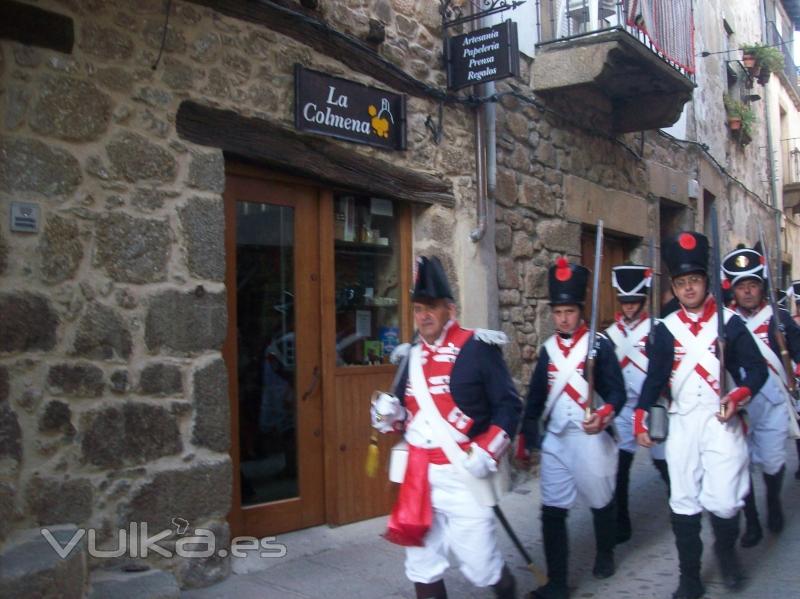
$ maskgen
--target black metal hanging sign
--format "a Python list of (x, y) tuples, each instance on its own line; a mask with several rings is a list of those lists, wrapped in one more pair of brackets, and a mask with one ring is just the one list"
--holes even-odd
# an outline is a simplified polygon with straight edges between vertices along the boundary
[(303, 68), (301, 64), (295, 64), (295, 127), (299, 130), (308, 131), (360, 143), (398, 150), (406, 150), (406, 115), (405, 96)]
[(470, 33), (449, 38), (447, 46), (447, 62), (448, 88), (456, 90), (467, 86), (519, 75), (520, 69), (517, 33), (517, 26), (515, 22), (508, 20), (498, 25), (476, 30)]

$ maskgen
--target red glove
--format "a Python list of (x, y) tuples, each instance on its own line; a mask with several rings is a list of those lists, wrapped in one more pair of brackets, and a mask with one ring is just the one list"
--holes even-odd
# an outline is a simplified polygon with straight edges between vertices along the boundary
[(741, 386), (731, 391), (728, 395), (729, 400), (727, 404), (729, 410), (732, 410), (735, 414), (741, 406), (749, 400), (752, 394), (750, 389), (745, 386)]
[(648, 413), (645, 409), (639, 408), (634, 409), (633, 421), (634, 435), (638, 435), (642, 433), (650, 433), (646, 423), (647, 421)]
[(496, 460), (506, 449), (510, 444), (510, 438), (506, 431), (496, 425), (490, 425), (489, 429), (473, 438), (472, 441), (487, 452)]

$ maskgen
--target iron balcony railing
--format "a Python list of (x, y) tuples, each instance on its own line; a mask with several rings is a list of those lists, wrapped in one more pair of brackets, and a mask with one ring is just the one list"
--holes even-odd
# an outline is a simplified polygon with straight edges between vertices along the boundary
[(792, 41), (784, 42), (774, 22), (770, 20), (767, 24), (767, 45), (777, 47), (782, 51), (784, 58), (784, 73), (786, 77), (793, 89), (797, 90), (797, 69), (794, 63), (792, 55)]
[(557, 43), (607, 31), (618, 30), (625, 31), (686, 77), (694, 81), (694, 57), (691, 0), (677, 0), (668, 3), (661, 0), (536, 0), (537, 16), (537, 46)]

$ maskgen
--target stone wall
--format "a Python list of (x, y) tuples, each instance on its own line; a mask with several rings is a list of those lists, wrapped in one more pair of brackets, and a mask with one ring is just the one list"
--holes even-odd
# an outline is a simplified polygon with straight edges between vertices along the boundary
[[(116, 541), (116, 531), (132, 521), (148, 521), (151, 532), (171, 527), (172, 517), (184, 517), (192, 527), (214, 528), (223, 540), (229, 535), (225, 518), (231, 504), (232, 480), (226, 370), (220, 352), (227, 329), (223, 211), (224, 159), (220, 151), (183, 142), (175, 132), (175, 114), (181, 101), (189, 98), (293, 128), (293, 67), (296, 63), (371, 85), (386, 86), (271, 29), (225, 17), (190, 2), (172, 1), (163, 54), (157, 63), (165, 17), (162, 0), (43, 0), (35, 5), (74, 18), (76, 43), (71, 56), (2, 40), (0, 46), (0, 270), (0, 543), (9, 541), (15, 530), (68, 522), (98, 529), (101, 548)], [(457, 207), (420, 209), (415, 212), (415, 239), (421, 251), (442, 255), (453, 277), (465, 271), (466, 256), (452, 250), (454, 220), (474, 220), (472, 113), (466, 108), (446, 107), (442, 145), (434, 145), (423, 121), (437, 112), (437, 104), (427, 99), (408, 97), (408, 151), (392, 153), (347, 143), (351, 151), (452, 180)], [(372, 16), (385, 22), (387, 41), (378, 51), (395, 64), (436, 86), (444, 83), (439, 61), (438, 17), (432, 3), (378, 2), (323, 3), (323, 12), (339, 29), (363, 37)], [(227, 575), (227, 560), (168, 562), (183, 586), (202, 586)], [(38, 234), (9, 233), (9, 201), (38, 203), (43, 218)]]

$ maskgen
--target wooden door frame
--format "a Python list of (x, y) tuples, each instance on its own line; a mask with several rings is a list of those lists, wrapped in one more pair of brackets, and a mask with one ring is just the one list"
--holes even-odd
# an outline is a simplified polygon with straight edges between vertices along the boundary
[[(236, 286), (236, 229), (229, 224), (236, 222), (236, 200), (227, 196), (235, 191), (230, 184), (232, 176), (240, 180), (253, 179), (274, 187), (289, 186), (301, 186), (318, 198), (319, 190), (315, 186), (288, 177), (278, 176), (244, 165), (226, 164), (227, 185), (224, 200), (226, 268), (225, 281), (229, 328), (223, 348), (223, 357), (227, 366), (231, 424), (232, 498), (228, 520), (232, 536), (251, 535), (259, 518), (253, 508), (241, 506), (241, 501), (238, 380), (238, 351), (235, 327), (231, 325), (237, 321), (237, 308), (234, 294), (229, 291)], [(272, 512), (285, 510), (285, 516), (274, 518), (290, 527), (276, 527), (274, 534), (309, 525), (315, 516), (314, 511), (302, 511), (300, 518), (303, 522), (296, 526), (292, 524), (297, 520), (295, 504), (304, 497), (303, 480), (319, 479), (324, 490), (324, 464), (322, 458), (316, 463), (298, 463), (299, 497), (270, 502)], [(295, 277), (295, 296), (314, 298), (319, 306), (320, 288), (319, 266), (321, 246), (297, 243), (298, 238), (295, 234), (295, 273), (299, 263), (309, 264), (310, 275), (307, 280)], [(319, 330), (321, 311), (312, 311), (315, 318), (295, 320), (296, 356), (304, 351), (321, 375), (322, 366), (319, 346), (305, 349), (300, 344), (311, 336), (311, 331)], [(295, 232), (300, 221), (309, 222), (313, 230), (319, 225), (319, 201), (311, 207), (305, 202), (286, 201), (279, 198), (270, 198), (270, 204), (295, 207)], [(322, 404), (322, 386), (318, 384), (304, 400), (300, 396), (306, 373), (298, 370), (295, 380), (297, 400), (317, 403), (321, 418)], [(320, 521), (324, 520), (326, 498), (322, 492), (320, 515)], [(296, 436), (301, 439), (301, 423), (298, 417)], [(318, 437), (321, 433), (322, 421), (319, 433), (311, 433)], [(324, 450), (320, 438), (320, 451)]]

